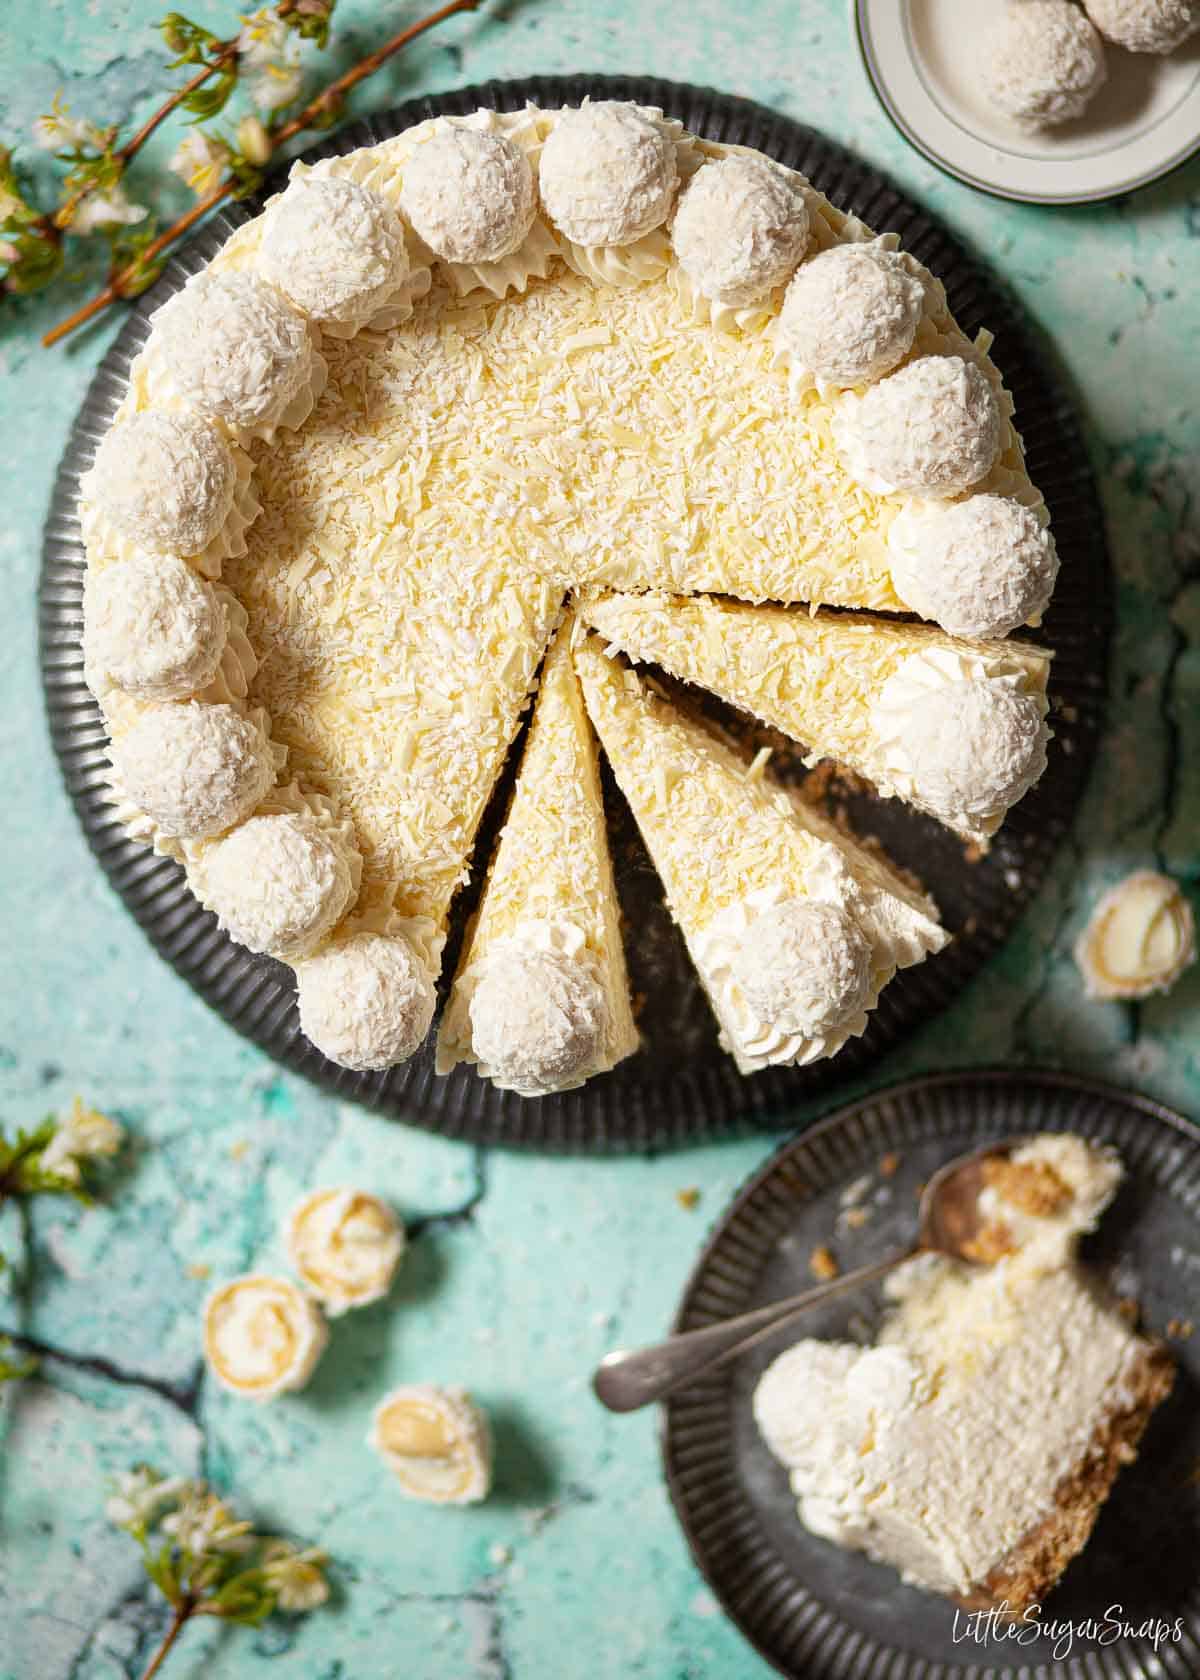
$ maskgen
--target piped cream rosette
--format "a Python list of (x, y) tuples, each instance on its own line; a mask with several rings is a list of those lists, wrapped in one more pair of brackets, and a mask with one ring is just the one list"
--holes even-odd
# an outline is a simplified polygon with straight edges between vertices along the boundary
[(393, 1390), (375, 1408), (368, 1442), (395, 1476), (403, 1492), (410, 1497), (438, 1504), (464, 1505), (481, 1501), (491, 1489), (492, 1442), (487, 1417), (462, 1386), (409, 1385)]
[(305, 1386), (326, 1345), (329, 1331), (319, 1310), (297, 1285), (288, 1280), (263, 1274), (249, 1274), (234, 1279), (215, 1290), (205, 1303), (203, 1330), (205, 1359), (221, 1384), (236, 1395), (264, 1402)]
[(370, 1193), (352, 1188), (331, 1188), (312, 1191), (293, 1208), (284, 1233), (288, 1257), (308, 1293), (317, 1299), (331, 1318), (379, 1300), (387, 1294), (405, 1249), (405, 1230), (399, 1218), (389, 1206)]

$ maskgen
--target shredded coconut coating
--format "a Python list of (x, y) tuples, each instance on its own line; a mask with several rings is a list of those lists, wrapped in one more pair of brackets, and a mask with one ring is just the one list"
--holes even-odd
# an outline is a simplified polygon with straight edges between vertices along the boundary
[(602, 100), (560, 113), (543, 147), (538, 170), (542, 203), (555, 226), (572, 242), (585, 248), (630, 244), (666, 222), (679, 180), (673, 143), (668, 134), (632, 104)]
[(594, 1064), (602, 1052), (607, 1023), (606, 999), (593, 964), (552, 951), (511, 949), (496, 947), (470, 1003), (474, 1051), (495, 1075), (523, 1090), (553, 1090)]
[(270, 743), (262, 729), (231, 705), (186, 701), (149, 705), (131, 729), (112, 743), (112, 760), (129, 799), (170, 838), (214, 838), (246, 817), (275, 780), (275, 762)]
[(910, 352), (922, 313), (926, 290), (900, 254), (870, 244), (847, 244), (819, 253), (799, 269), (789, 285), (775, 330), (776, 347), (794, 364), (812, 373), (819, 381), (849, 387), (876, 381), (893, 369)]
[(505, 135), (453, 127), (436, 134), (418, 149), (405, 167), (400, 198), (401, 208), (418, 235), (435, 254), (448, 262), (473, 264), (499, 261), (515, 252), (529, 233), (536, 213), (536, 189), (527, 153)]
[(199, 692), (215, 679), (227, 641), (227, 617), (215, 590), (177, 556), (136, 554), (89, 575), (85, 597), (85, 664), (98, 678), (128, 693), (148, 699), (177, 700)]
[(868, 487), (888, 493), (898, 490), (931, 497), (947, 497), (962, 493), (987, 475), (1002, 452), (1004, 421), (990, 383), (976, 365), (956, 356), (924, 356), (870, 387), (862, 396), (844, 396), (833, 421), (834, 437), (851, 474)]
[(1084, 0), (1084, 8), (1096, 29), (1111, 42), (1133, 52), (1168, 54), (1200, 29), (1200, 0)]
[(258, 263), (263, 276), (274, 284), (302, 311), (318, 322), (359, 329), (389, 303), (408, 277), (409, 267), (402, 222), (387, 202), (378, 194), (341, 177), (307, 175), (292, 182), (264, 213)]
[(862, 1013), (872, 999), (872, 965), (870, 945), (848, 914), (834, 905), (791, 898), (765, 909), (752, 923), (752, 938), (738, 952), (732, 963), (733, 977), (754, 1013), (778, 1031), (810, 1038), (830, 1033)]
[(954, 634), (989, 639), (1005, 636), (1019, 625), (1038, 622), (1052, 595), (1059, 564), (1054, 539), (1032, 510), (1011, 499), (979, 494), (956, 504), (915, 505), (902, 511), (887, 532), (892, 559), (892, 578), (899, 596), (909, 608)]
[(324, 363), (316, 349), (312, 327), (279, 291), (251, 273), (203, 271), (155, 312), (146, 352), (160, 354), (180, 395), (200, 412), (239, 430), (271, 430), (306, 391), (324, 382)]
[(981, 39), (980, 69), (984, 90), (996, 107), (1022, 127), (1033, 129), (1058, 125), (1079, 117), (1107, 78), (1103, 44), (1093, 25), (1071, 0), (1013, 0)]
[(1046, 765), (1046, 735), (1039, 698), (1019, 691), (1005, 683), (986, 679), (965, 679), (931, 690), (914, 699), (908, 709), (905, 748), (913, 781), (927, 806), (955, 817), (980, 818), (1017, 803), (1039, 779)]
[(339, 832), (321, 827), (310, 814), (283, 813), (252, 817), (206, 851), (203, 858), (203, 899), (232, 937), (249, 949), (292, 961), (310, 951), (345, 916), (355, 897), (353, 857), (347, 842)]
[(709, 299), (738, 307), (757, 302), (785, 283), (804, 258), (810, 235), (810, 218), (805, 198), (795, 179), (764, 157), (735, 155), (707, 164), (697, 171), (681, 195), (672, 230), (672, 239), (679, 263), (698, 291)]
[(426, 968), (406, 937), (358, 933), (297, 965), (300, 1024), (305, 1035), (329, 1059), (355, 1071), (379, 1071), (407, 1060), (422, 1043), (432, 1020), (435, 1003), (434, 985)]
[(123, 537), (152, 553), (198, 554), (217, 536), (232, 510), (238, 480), (235, 459), (229, 445), (210, 422), (196, 415), (146, 411), (114, 425), (101, 442), (93, 466), (81, 481), (81, 497), (95, 505)]

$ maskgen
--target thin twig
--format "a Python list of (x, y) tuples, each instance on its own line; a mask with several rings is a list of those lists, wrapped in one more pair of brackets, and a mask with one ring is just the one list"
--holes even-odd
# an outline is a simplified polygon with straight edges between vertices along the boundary
[(168, 116), (195, 90), (226, 66), (238, 53), (237, 38), (218, 43), (216, 57), (205, 64), (200, 71), (168, 97), (131, 139), (118, 149), (115, 155), (127, 164)]
[[(449, 0), (442, 7), (410, 25), (331, 84), (304, 107), (296, 117), (268, 132), (272, 153), (285, 142), (312, 125), (314, 120), (334, 108), (347, 92), (374, 73), (405, 46), (452, 15), (476, 10), (482, 0)], [(40, 342), (45, 349), (52, 346), (123, 297), (125, 287), (137, 279), (147, 266), (211, 209), (228, 197), (235, 183), (231, 177), (196, 204), (142, 251), (136, 264), (111, 277), (107, 287), (45, 334)]]
[(195, 1607), (191, 1599), (184, 1599), (174, 1610), (172, 1620), (163, 1641), (142, 1676), (142, 1680), (152, 1680), (158, 1673), (165, 1659), (178, 1637), (182, 1629), (193, 1613)]

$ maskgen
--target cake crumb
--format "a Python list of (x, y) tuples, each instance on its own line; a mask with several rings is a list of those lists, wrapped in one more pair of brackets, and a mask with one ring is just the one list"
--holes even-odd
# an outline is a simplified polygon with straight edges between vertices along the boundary
[(1012, 1233), (1008, 1226), (999, 1221), (991, 1221), (981, 1227), (974, 1237), (961, 1245), (960, 1251), (963, 1257), (981, 1264), (991, 1265), (1015, 1251)]
[(1167, 1335), (1173, 1339), (1184, 1340), (1190, 1339), (1195, 1330), (1195, 1323), (1190, 1319), (1171, 1318), (1168, 1322), (1166, 1328)]
[(693, 1211), (699, 1204), (701, 1197), (701, 1191), (695, 1186), (678, 1189), (674, 1194), (679, 1206), (687, 1211)]
[(889, 1178), (895, 1175), (901, 1163), (901, 1157), (897, 1152), (889, 1151), (880, 1158), (878, 1169), (882, 1176)]
[(249, 1141), (245, 1139), (235, 1141), (230, 1147), (229, 1152), (230, 1157), (235, 1161), (239, 1161), (243, 1159), (250, 1149), (250, 1145)]
[(839, 1275), (840, 1269), (836, 1259), (828, 1246), (821, 1243), (812, 1250), (809, 1257), (809, 1270), (813, 1277), (821, 1281), (830, 1281)]
[(191, 1278), (199, 1280), (207, 1279), (211, 1273), (211, 1265), (207, 1263), (196, 1262), (188, 1265), (186, 1269), (186, 1275)]
[(1116, 1311), (1125, 1322), (1131, 1325), (1136, 1325), (1139, 1317), (1139, 1306), (1136, 1300), (1128, 1296), (1121, 1296), (1116, 1303)]
[(839, 1223), (843, 1224), (846, 1228), (854, 1230), (861, 1229), (867, 1222), (869, 1218), (869, 1209), (857, 1205), (846, 1208), (840, 1217)]
[(991, 1157), (983, 1163), (984, 1184), (994, 1190), (1002, 1201), (1034, 1217), (1051, 1217), (1060, 1211), (1072, 1198), (1071, 1188), (1048, 1162), (1014, 1162), (1003, 1157)]

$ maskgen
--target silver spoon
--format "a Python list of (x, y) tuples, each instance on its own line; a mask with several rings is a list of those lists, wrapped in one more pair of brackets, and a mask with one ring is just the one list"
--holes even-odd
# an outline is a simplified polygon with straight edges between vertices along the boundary
[(672, 1336), (662, 1343), (631, 1351), (617, 1350), (604, 1357), (593, 1378), (593, 1389), (602, 1404), (615, 1413), (633, 1411), (692, 1384), (709, 1372), (762, 1340), (810, 1308), (881, 1277), (914, 1255), (928, 1251), (975, 1262), (980, 1257), (967, 1251), (979, 1231), (978, 1197), (984, 1184), (983, 1170), (986, 1160), (1007, 1154), (1022, 1140), (1015, 1137), (953, 1159), (929, 1179), (920, 1198), (917, 1238), (913, 1246), (884, 1260), (861, 1267), (805, 1292), (736, 1316), (709, 1327)]

